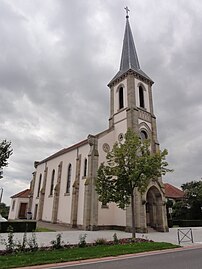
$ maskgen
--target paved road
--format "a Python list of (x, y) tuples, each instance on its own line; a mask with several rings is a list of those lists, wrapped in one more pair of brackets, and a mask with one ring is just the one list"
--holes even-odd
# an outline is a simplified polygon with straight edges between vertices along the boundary
[(72, 264), (60, 267), (59, 266), (51, 267), (47, 268), (57, 269), (61, 268), (66, 269), (64, 268), (70, 269), (68, 268), (77, 269), (114, 269), (150, 269), (202, 269), (202, 248), (196, 248), (194, 249), (189, 249), (170, 251), (166, 253), (160, 253), (146, 254), (138, 256), (137, 255), (133, 256), (127, 256), (120, 258), (110, 260), (110, 259), (104, 261), (102, 260), (95, 262), (86, 262), (75, 265)]

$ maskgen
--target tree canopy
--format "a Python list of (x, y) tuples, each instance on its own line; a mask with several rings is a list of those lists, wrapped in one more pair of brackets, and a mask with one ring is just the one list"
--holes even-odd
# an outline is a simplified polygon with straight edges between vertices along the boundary
[(173, 207), (172, 218), (176, 220), (193, 220), (202, 219), (202, 180), (196, 181), (192, 181), (184, 183), (181, 187), (184, 192), (184, 199), (179, 201), (176, 201), (173, 205)]
[(4, 203), (0, 203), (0, 213), (2, 216), (3, 217), (7, 219), (8, 219), (9, 211), (10, 207), (8, 206)]
[(98, 170), (96, 188), (98, 195), (100, 201), (104, 204), (111, 202), (115, 202), (118, 206), (123, 209), (131, 203), (132, 215), (132, 225), (133, 237), (135, 237), (134, 208), (134, 189), (137, 188), (141, 193), (145, 192), (150, 180), (156, 180), (167, 172), (172, 170), (167, 168), (168, 164), (165, 159), (168, 150), (159, 151), (155, 153), (150, 153), (150, 141), (146, 140), (142, 141), (130, 128), (126, 133), (124, 142), (115, 143), (111, 151), (106, 155), (106, 163), (101, 164)]
[(194, 181), (188, 182), (184, 184), (181, 186), (183, 191), (185, 192), (185, 196), (188, 207), (190, 210), (190, 214), (189, 218), (194, 219), (201, 219), (202, 217), (202, 181), (200, 180), (198, 181)]
[(0, 178), (2, 178), (2, 174), (1, 173), (4, 166), (5, 168), (8, 164), (8, 160), (11, 155), (12, 155), (13, 151), (13, 149), (11, 147), (11, 142), (6, 140), (3, 140), (0, 144)]
[(199, 181), (193, 181), (185, 183), (181, 186), (183, 191), (185, 192), (185, 195), (190, 205), (195, 201), (197, 200), (202, 203), (202, 182), (201, 180)]

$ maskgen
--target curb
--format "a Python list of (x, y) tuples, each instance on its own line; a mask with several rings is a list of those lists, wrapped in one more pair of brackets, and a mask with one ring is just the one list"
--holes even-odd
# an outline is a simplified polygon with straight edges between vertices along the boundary
[(77, 265), (88, 264), (100, 263), (110, 261), (121, 260), (133, 258), (137, 257), (141, 257), (154, 255), (158, 255), (168, 253), (183, 251), (194, 249), (198, 249), (202, 248), (202, 244), (197, 244), (190, 246), (186, 246), (179, 248), (168, 249), (162, 250), (158, 250), (146, 252), (137, 253), (133, 254), (129, 254), (114, 256), (112, 256), (100, 258), (89, 259), (77, 261), (71, 261), (67, 262), (57, 263), (48, 264), (40, 265), (25, 267), (19, 267), (15, 269), (50, 269), (68, 267), (72, 267)]

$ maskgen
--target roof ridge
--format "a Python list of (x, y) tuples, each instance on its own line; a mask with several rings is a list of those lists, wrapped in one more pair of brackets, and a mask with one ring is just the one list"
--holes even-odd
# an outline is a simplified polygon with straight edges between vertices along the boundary
[(64, 148), (60, 150), (55, 153), (54, 153), (46, 158), (38, 162), (37, 165), (41, 164), (50, 160), (64, 154), (69, 151), (83, 145), (87, 143), (87, 141), (89, 140), (85, 139), (66, 148)]
[(183, 190), (180, 189), (175, 186), (172, 186), (174, 185), (168, 183), (164, 183), (165, 188), (166, 196), (171, 198), (175, 197), (176, 198), (183, 197), (184, 195), (184, 194)]
[(32, 190), (28, 189), (26, 189), (12, 196), (11, 197), (11, 198), (15, 198), (23, 196), (25, 193), (28, 198), (29, 192)]

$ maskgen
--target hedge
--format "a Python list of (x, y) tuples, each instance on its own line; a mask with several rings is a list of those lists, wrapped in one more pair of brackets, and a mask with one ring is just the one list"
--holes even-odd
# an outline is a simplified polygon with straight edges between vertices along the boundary
[(35, 230), (36, 228), (36, 221), (30, 220), (32, 221), (28, 221), (26, 220), (24, 221), (14, 221), (0, 222), (0, 231), (1, 233), (5, 233), (8, 232), (8, 228), (12, 226), (13, 232), (31, 232)]
[(202, 225), (202, 220), (173, 220), (173, 225), (179, 225), (179, 227), (201, 227)]

